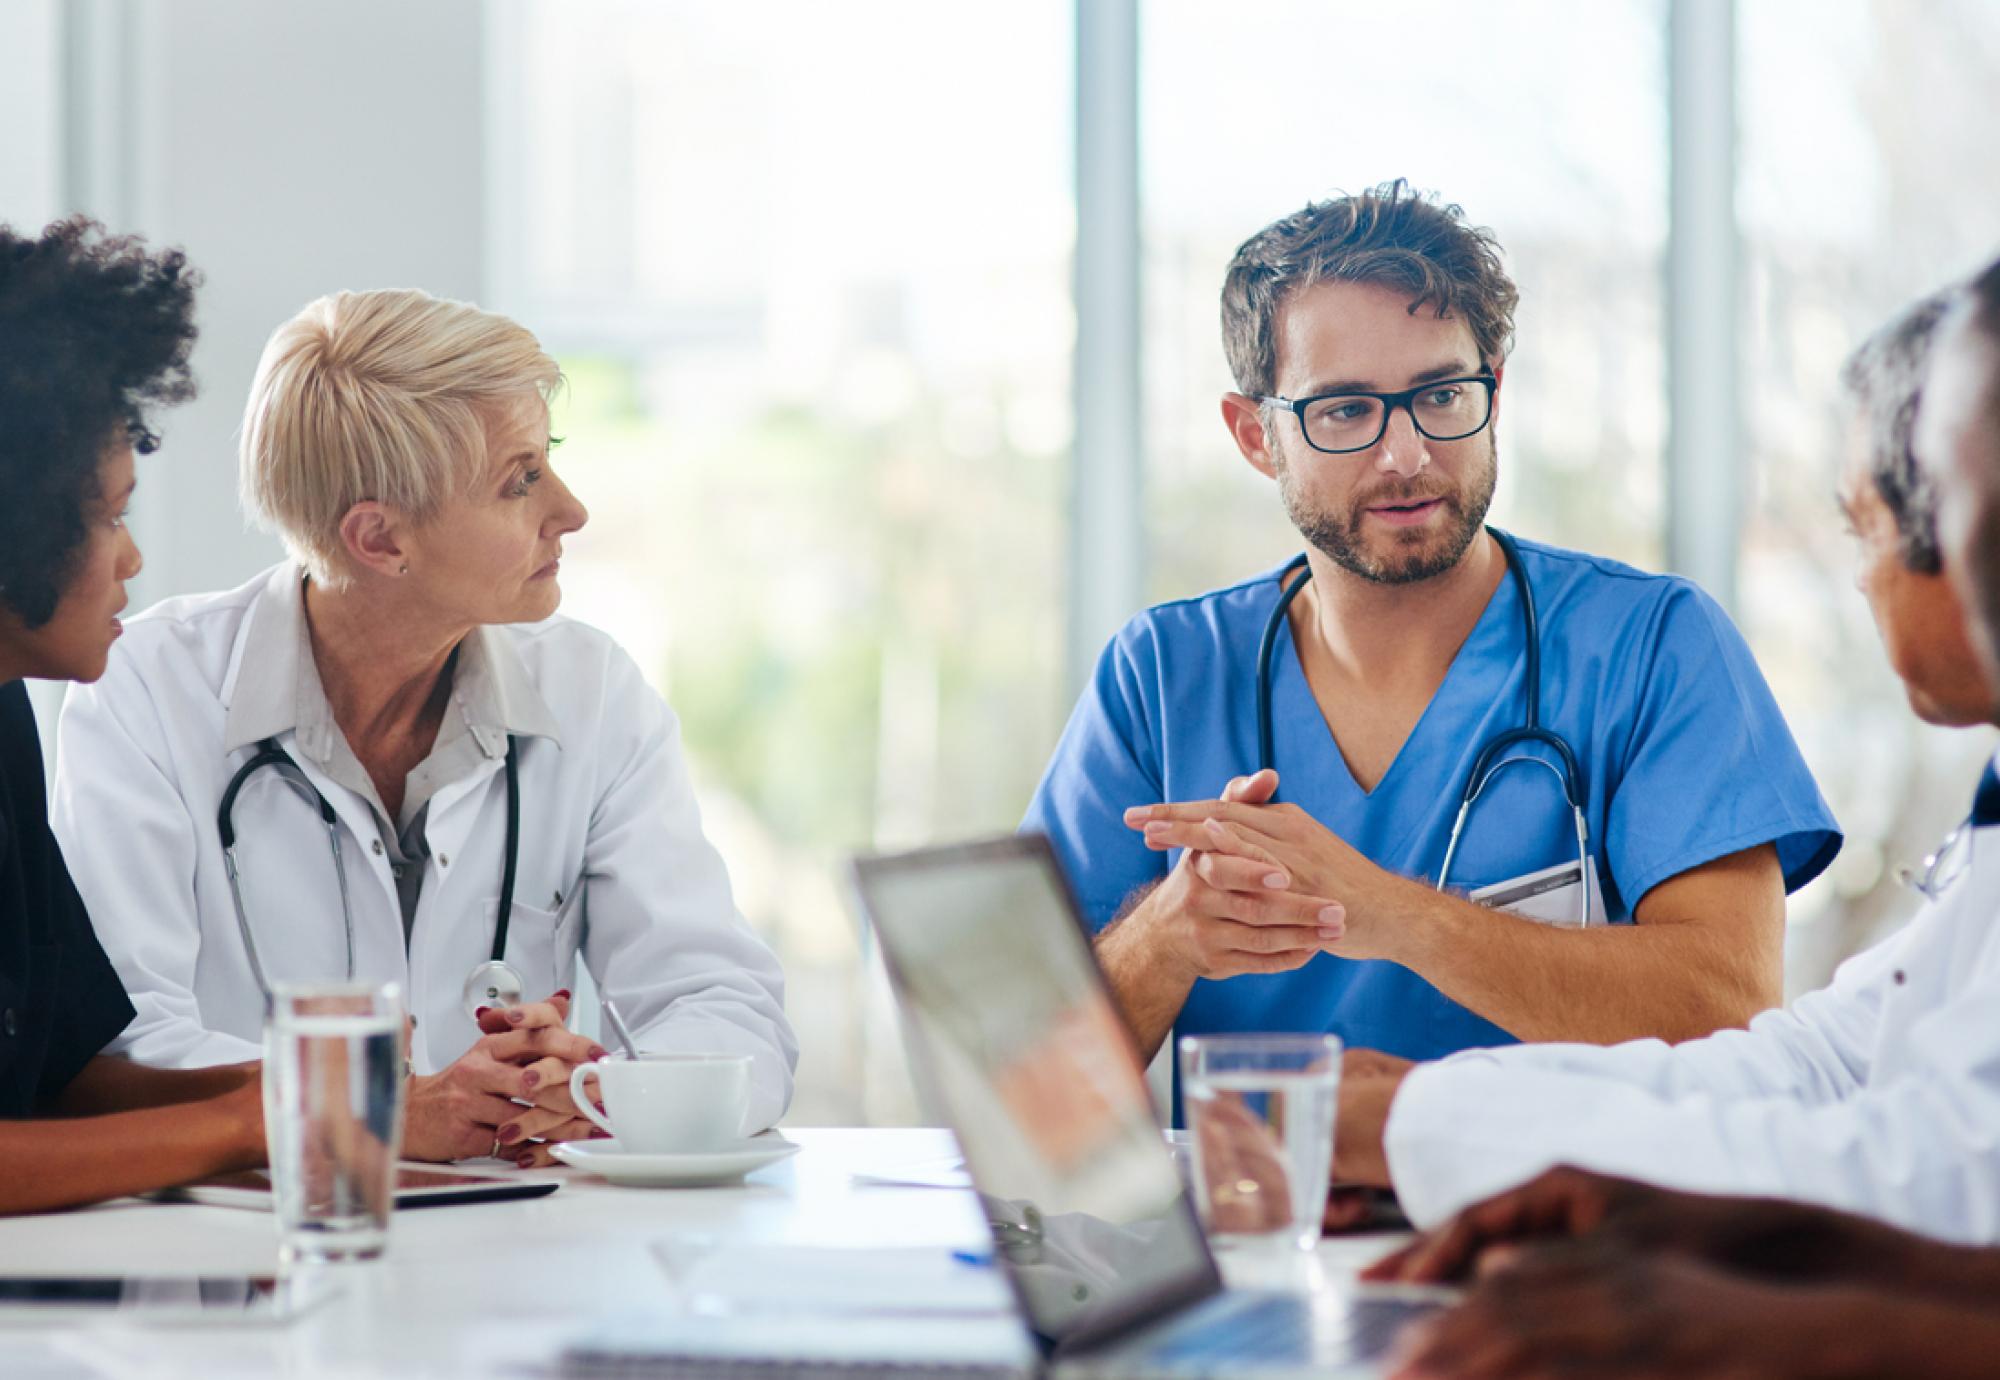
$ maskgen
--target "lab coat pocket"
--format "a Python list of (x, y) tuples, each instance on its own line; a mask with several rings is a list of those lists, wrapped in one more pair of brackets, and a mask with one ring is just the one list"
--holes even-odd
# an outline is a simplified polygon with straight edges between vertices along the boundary
[(554, 966), (553, 973), (556, 987), (573, 987), (576, 960), (584, 937), (585, 899), (585, 886), (581, 878), (562, 895), (560, 908), (555, 915)]
[[(543, 1001), (564, 984), (557, 978), (558, 954), (557, 935), (561, 919), (559, 913), (514, 901), (511, 911), (504, 959), (520, 974), (524, 989), (523, 996), (527, 1002)], [(497, 918), (498, 897), (488, 900), (485, 910), (490, 924)]]

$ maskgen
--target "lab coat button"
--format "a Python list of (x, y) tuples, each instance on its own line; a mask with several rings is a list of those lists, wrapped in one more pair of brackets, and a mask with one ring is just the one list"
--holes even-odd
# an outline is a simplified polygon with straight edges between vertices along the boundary
[(383, 845), (380, 839), (374, 839), (371, 843), (372, 852), (378, 856), (383, 854), (384, 850)]
[(449, 860), (448, 855), (439, 854), (439, 864), (441, 868), (449, 866)]
[(1893, 980), (1896, 985), (1900, 986), (1906, 984), (1906, 975), (1904, 970), (1895, 970), (1893, 974)]

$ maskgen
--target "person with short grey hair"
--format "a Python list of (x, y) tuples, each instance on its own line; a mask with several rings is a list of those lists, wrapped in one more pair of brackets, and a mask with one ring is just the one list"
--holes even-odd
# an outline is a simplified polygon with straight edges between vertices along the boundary
[(1918, 452), (1943, 496), (1940, 525), (1958, 586), (1973, 615), (1973, 636), (1996, 687), (2000, 687), (2000, 260), (1996, 260), (1970, 281), (1954, 302), (1926, 383), (1931, 401), (1919, 417)]
[(1964, 610), (1955, 588), (1942, 572), (1936, 486), (1913, 452), (1913, 434), (1922, 403), (1923, 382), (1940, 326), (1956, 296), (1951, 289), (1922, 298), (1884, 324), (1850, 355), (1840, 377), (1853, 411), (1838, 495), (1843, 514), (1861, 549), (1856, 582), (1874, 610), (1890, 663), (1902, 680), (1913, 710), (1928, 723), (1968, 727), (1990, 718), (1990, 695), (1969, 643)]
[(1915, 458), (1911, 442), (1921, 402), (1922, 383), (1938, 328), (1955, 299), (1952, 289), (1927, 295), (1876, 330), (1847, 359), (1839, 376), (1847, 398), (1858, 407), (1866, 435), (1857, 437), (1872, 482), (1895, 519), (1909, 568), (1933, 575), (1941, 568), (1937, 537), (1935, 486)]
[[(1854, 1212), (1951, 1241), (2000, 1244), (2000, 985), (2000, 946), (1992, 941), (2000, 889), (2000, 789), (1990, 763), (1965, 816), (1911, 881), (1922, 904), (1907, 927), (1842, 965), (1829, 985), (1736, 1030), (1669, 1046), (1657, 1041), (1487, 1051), (1421, 1067), (1407, 1077), (1373, 1146), (1339, 1124), (1340, 1158), (1386, 1157), (1388, 1176), (1409, 1216), (1425, 1228), (1564, 1163), (1680, 1190), (1779, 1197)], [(2000, 706), (1975, 654), (1953, 578), (1966, 553), (1941, 533), (1924, 500), (1933, 477), (1920, 433), (1913, 458), (1911, 424), (1940, 401), (1929, 353), (1947, 349), (1939, 330), (1941, 298), (1926, 299), (1891, 320), (1856, 352), (1844, 376), (1857, 408), (1839, 482), (1840, 503), (1856, 542), (1857, 581), (1916, 711), (1934, 723), (1967, 726), (2000, 722)], [(1476, 1212), (1444, 1232), (1457, 1241), (1504, 1230)], [(1948, 509), (1955, 493), (1948, 481), (1935, 491)]]
[[(1848, 1201), (1872, 1214), (1985, 1248), (1945, 1245), (1862, 1218), (1772, 1198), (1693, 1196), (1564, 1166), (1476, 1205), (1366, 1272), (1378, 1281), (1472, 1281), (1467, 1300), (1404, 1341), (1397, 1374), (1488, 1380), (1544, 1374), (1987, 1376), (2000, 1349), (2000, 1230), (1995, 1097), (1995, 882), (1972, 849), (2000, 842), (2000, 780), (1989, 764), (1957, 847), (1947, 846), (1923, 880), (1936, 903), (1904, 932), (1842, 970), (1831, 991), (1804, 998), (1794, 1010), (1833, 1038), (1790, 1039), (1802, 1088), (1865, 1077), (1856, 1118), (1838, 1118), (1824, 1100), (1792, 1119), (1816, 1132), (1828, 1163), (1846, 1153), (1857, 1166)], [(1862, 586), (1919, 713), (1955, 700), (1963, 718), (1926, 713), (1936, 722), (2000, 721), (2000, 664), (1981, 676), (1971, 647), (2000, 644), (2000, 261), (1963, 289), (1932, 295), (1886, 325), (1851, 359), (1843, 379), (1862, 410), (1840, 492), (1860, 549)], [(1703, 1042), (1673, 1052), (1681, 1076), (1653, 1080), (1692, 1104), (1731, 1072), (1729, 1059)], [(1627, 1169), (1665, 1144), (1681, 1159), (1694, 1138), (1651, 1115), (1636, 1117), (1624, 1151)], [(1704, 1185), (1834, 1201), (1822, 1173), (1791, 1182), (1745, 1179)], [(1601, 1144), (1573, 1143), (1566, 1153), (1615, 1169)], [(1661, 1158), (1645, 1177), (1687, 1183), (1686, 1169)], [(1773, 1021), (1749, 1037), (1773, 1045), (1788, 1032)], [(1559, 1107), (1530, 1101), (1529, 1116), (1559, 1119)], [(1897, 660), (1898, 648), (1929, 641), (1920, 659)], [(1897, 1147), (1898, 1137), (1931, 1167), (1924, 1171)], [(1953, 584), (1980, 613), (1964, 618)], [(1869, 1054), (1865, 1065), (1840, 1057), (1842, 1047)], [(1604, 1078), (1608, 1060), (1575, 1068)], [(1595, 1102), (1629, 1091), (1602, 1085)], [(1504, 1253), (1506, 1269), (1479, 1268)]]

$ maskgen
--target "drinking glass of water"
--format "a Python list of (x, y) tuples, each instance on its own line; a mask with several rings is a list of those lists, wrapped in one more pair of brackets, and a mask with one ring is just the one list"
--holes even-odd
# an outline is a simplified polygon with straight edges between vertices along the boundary
[(1330, 1184), (1341, 1043), (1331, 1035), (1233, 1034), (1184, 1037), (1179, 1044), (1183, 1100), (1188, 1123), (1197, 1204), (1212, 1242), (1220, 1248), (1267, 1242), (1312, 1249), (1319, 1237)]
[(401, 993), (395, 985), (345, 984), (276, 986), (265, 1033), (264, 1095), (268, 1148), (282, 1255), (287, 1261), (327, 1261), (375, 1258), (385, 1249), (403, 1122), (404, 1014)]

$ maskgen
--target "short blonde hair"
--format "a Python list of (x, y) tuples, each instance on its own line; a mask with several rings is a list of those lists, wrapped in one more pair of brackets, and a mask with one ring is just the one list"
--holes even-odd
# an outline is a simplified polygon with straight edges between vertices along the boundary
[(376, 500), (421, 523), (433, 518), (447, 499), (476, 485), (485, 448), (480, 406), (504, 402), (532, 391), (546, 403), (563, 380), (559, 368), (528, 330), (507, 318), (410, 289), (339, 293), (315, 300), (272, 334), (259, 363), (245, 412), (240, 441), (240, 491), (247, 512), (276, 532), (315, 581), (339, 589), (349, 578), (339, 524), (357, 502)]

